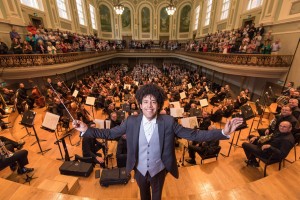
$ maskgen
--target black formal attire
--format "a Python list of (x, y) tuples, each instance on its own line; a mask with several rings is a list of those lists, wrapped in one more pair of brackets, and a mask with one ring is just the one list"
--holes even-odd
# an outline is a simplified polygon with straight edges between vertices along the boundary
[(125, 167), (126, 167), (127, 153), (127, 148), (126, 139), (122, 137), (121, 137), (118, 142), (116, 154), (117, 164), (118, 168)]
[(248, 160), (254, 161), (256, 157), (261, 157), (265, 159), (267, 159), (274, 153), (272, 157), (271, 161), (279, 161), (285, 158), (293, 147), (294, 147), (295, 141), (294, 136), (290, 133), (280, 133), (278, 130), (271, 139), (267, 142), (265, 144), (269, 144), (272, 146), (271, 147), (265, 150), (260, 149), (264, 144), (259, 144), (256, 139), (255, 143), (250, 143), (244, 142), (242, 145), (243, 148)]
[(297, 119), (299, 119), (300, 115), (300, 108), (299, 107), (296, 107), (292, 108), (292, 115)]
[[(207, 131), (185, 128), (178, 124), (172, 116), (166, 115), (158, 115), (156, 121), (158, 129), (159, 142), (161, 155), (160, 154), (161, 160), (165, 168), (153, 177), (151, 177), (148, 172), (144, 177), (136, 168), (139, 162), (146, 162), (146, 160), (140, 161), (138, 157), (139, 149), (139, 142), (140, 128), (143, 115), (141, 114), (137, 116), (129, 116), (122, 124), (111, 129), (98, 129), (90, 127), (87, 130), (83, 135), (83, 137), (104, 138), (113, 139), (126, 134), (127, 148), (127, 154), (126, 171), (128, 175), (131, 170), (135, 169), (135, 176), (139, 185), (141, 194), (148, 194), (150, 185), (149, 182), (151, 183), (152, 191), (158, 191), (156, 192), (152, 192), (154, 196), (153, 199), (160, 199), (166, 173), (170, 172), (175, 178), (179, 178), (177, 163), (175, 155), (175, 136), (189, 140), (198, 142), (215, 140), (228, 139), (227, 136), (223, 135), (221, 130), (214, 130), (207, 132)], [(147, 199), (152, 198), (148, 196)]]
[(12, 166), (16, 164), (14, 163), (17, 163), (19, 167), (19, 169), (23, 169), (25, 165), (27, 165), (29, 163), (27, 158), (28, 152), (27, 150), (19, 150), (21, 151), (14, 152), (12, 156), (8, 158), (7, 159), (4, 155), (0, 155), (0, 169), (2, 169), (8, 166)]
[(105, 162), (103, 163), (99, 163), (98, 161), (96, 158), (98, 155), (98, 157), (102, 157), (102, 154), (97, 152), (101, 149), (105, 155), (105, 146), (94, 138), (83, 137), (82, 144), (82, 153), (83, 157), (92, 157), (94, 165), (95, 164), (100, 164), (101, 168), (102, 167), (105, 167)]
[[(276, 115), (275, 118), (276, 121), (275, 126), (272, 127), (270, 124), (268, 128), (269, 129), (269, 133), (272, 133), (276, 131), (279, 131), (279, 124), (283, 121), (287, 121), (291, 123), (292, 125), (292, 132), (293, 134), (296, 130), (295, 129), (298, 122), (298, 120), (292, 115), (287, 116), (283, 116), (279, 114), (280, 115)], [(258, 132), (260, 136), (264, 136), (265, 134), (266, 129), (258, 129)]]

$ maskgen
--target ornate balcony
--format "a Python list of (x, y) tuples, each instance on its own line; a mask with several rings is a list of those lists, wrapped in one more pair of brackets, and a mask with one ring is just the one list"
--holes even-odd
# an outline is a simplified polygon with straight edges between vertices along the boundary
[(178, 51), (172, 51), (160, 49), (153, 49), (141, 50), (130, 49), (126, 50), (95, 52), (78, 52), (52, 55), (46, 54), (38, 54), (0, 55), (0, 65), (3, 69), (2, 78), (7, 79), (38, 77), (42, 74), (45, 76), (49, 75), (53, 75), (57, 73), (64, 73), (93, 64), (119, 57), (138, 57), (140, 58), (147, 57), (176, 58), (220, 72), (230, 74), (237, 75), (272, 78), (278, 78), (288, 71), (288, 70), (291, 65), (293, 56), (291, 55), (273, 55), (251, 54), (232, 54), (210, 53)]

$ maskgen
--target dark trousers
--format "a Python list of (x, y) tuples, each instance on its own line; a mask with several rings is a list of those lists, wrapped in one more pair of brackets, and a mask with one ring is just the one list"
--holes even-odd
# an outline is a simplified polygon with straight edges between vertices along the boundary
[[(164, 169), (153, 177), (151, 177), (148, 171), (144, 177), (136, 168), (135, 173), (135, 178), (140, 189), (140, 192), (141, 200), (151, 200), (151, 195), (152, 197), (152, 200), (160, 200), (161, 198), (162, 192), (166, 174), (166, 170)], [(151, 188), (152, 196), (150, 192), (150, 191), (150, 186)]]
[(261, 157), (266, 159), (270, 156), (266, 151), (262, 151), (261, 147), (255, 144), (244, 142), (242, 145), (242, 147), (245, 153), (248, 160), (250, 160), (254, 161), (256, 158), (257, 157)]
[(22, 168), (29, 163), (28, 161), (27, 154), (28, 156), (28, 151), (26, 150), (22, 150), (15, 152), (11, 157), (3, 159), (0, 159), (0, 168), (4, 168), (11, 165), (15, 164), (17, 161), (17, 163), (20, 169), (21, 168)]

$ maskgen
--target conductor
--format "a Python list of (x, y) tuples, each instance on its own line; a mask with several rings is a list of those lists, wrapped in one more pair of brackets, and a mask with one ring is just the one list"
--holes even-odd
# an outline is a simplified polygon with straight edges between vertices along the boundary
[(158, 114), (163, 106), (166, 95), (162, 88), (152, 83), (143, 86), (136, 92), (136, 98), (142, 113), (136, 116), (132, 115), (127, 118), (122, 124), (111, 129), (102, 129), (92, 128), (80, 121), (73, 122), (73, 126), (82, 133), (83, 137), (103, 138), (112, 139), (119, 137), (126, 133), (127, 143), (127, 155), (126, 172), (129, 174), (133, 169), (135, 173), (135, 178), (140, 189), (140, 195), (142, 200), (148, 200), (152, 199), (157, 200), (161, 199), (162, 191), (166, 174), (171, 173), (175, 178), (179, 177), (177, 164), (175, 154), (175, 135), (188, 140), (201, 142), (215, 140), (228, 139), (231, 132), (233, 132), (242, 122), (242, 118), (235, 118), (227, 122), (223, 130), (219, 129), (207, 131), (201, 130), (196, 130), (183, 127), (176, 122), (172, 116)]

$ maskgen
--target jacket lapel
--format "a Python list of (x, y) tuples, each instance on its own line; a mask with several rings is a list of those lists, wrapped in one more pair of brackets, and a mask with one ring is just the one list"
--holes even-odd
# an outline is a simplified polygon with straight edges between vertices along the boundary
[(139, 115), (138, 115), (137, 119), (133, 125), (134, 125), (133, 134), (133, 144), (136, 144), (133, 147), (133, 152), (135, 152), (136, 159), (138, 156), (138, 151), (139, 139), (139, 135), (140, 129), (142, 118), (143, 115), (141, 114)]
[(165, 134), (164, 129), (164, 122), (161, 116), (159, 114), (157, 117), (158, 133), (159, 135), (160, 151), (162, 155), (163, 146), (164, 142), (164, 137), (165, 139), (164, 134)]

